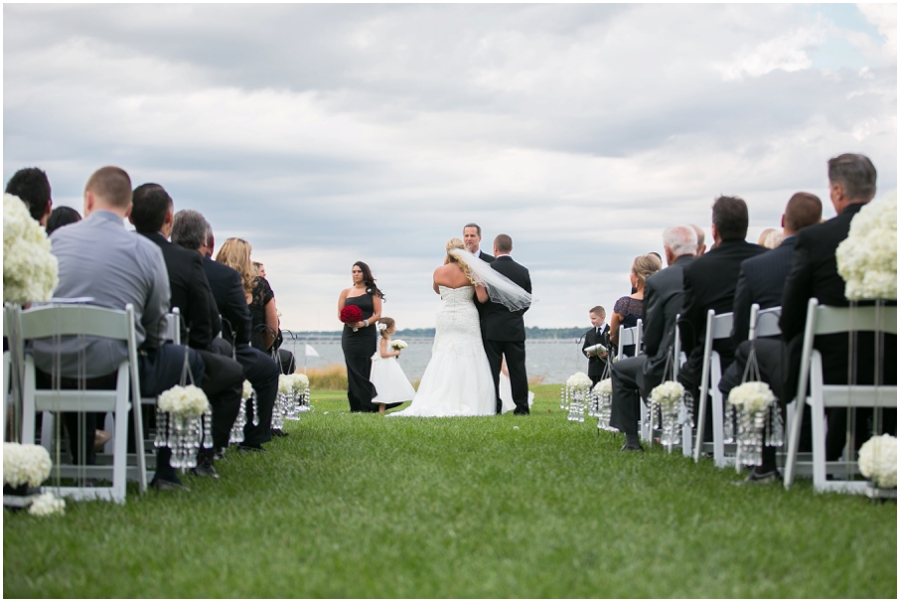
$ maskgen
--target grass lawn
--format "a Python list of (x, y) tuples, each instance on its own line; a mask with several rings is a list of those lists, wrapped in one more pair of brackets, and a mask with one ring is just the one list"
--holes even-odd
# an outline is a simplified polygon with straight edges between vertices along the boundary
[(450, 419), (386, 418), (376, 415), (350, 415), (344, 392), (313, 392), (314, 413), (286, 426), (291, 436), (271, 442), (268, 454), (242, 455), (232, 451), (218, 466), (221, 481), (184, 477), (192, 492), (131, 494), (126, 505), (68, 502), (65, 517), (41, 518), (4, 511), (4, 597), (126, 597), (429, 598), (806, 597), (897, 598), (897, 504), (879, 504), (862, 497), (813, 493), (810, 483), (802, 480), (788, 492), (779, 486), (734, 487), (735, 473), (664, 452), (659, 446), (642, 455), (619, 453), (623, 436), (597, 432), (595, 420), (570, 424), (558, 406), (559, 385), (537, 386), (533, 415)]

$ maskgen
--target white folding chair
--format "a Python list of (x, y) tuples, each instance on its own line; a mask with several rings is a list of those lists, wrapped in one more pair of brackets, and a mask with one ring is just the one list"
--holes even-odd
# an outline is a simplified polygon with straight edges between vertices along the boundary
[(724, 467), (734, 462), (733, 456), (726, 459), (724, 439), (724, 401), (718, 386), (722, 373), (720, 356), (713, 348), (713, 341), (730, 338), (733, 325), (733, 316), (731, 312), (717, 315), (711, 308), (707, 314), (707, 320), (704, 343), (704, 351), (699, 394), (699, 406), (696, 424), (696, 442), (694, 448), (694, 460), (698, 463), (702, 451), (709, 446), (703, 442), (706, 415), (707, 397), (711, 398), (713, 421), (713, 446), (714, 462), (717, 467)]
[[(142, 422), (139, 403), (140, 398), (133, 308), (129, 303), (124, 311), (84, 305), (51, 305), (18, 312), (17, 330), (22, 341), (59, 336), (86, 336), (125, 341), (129, 356), (118, 366), (116, 390), (69, 390), (37, 389), (34, 359), (30, 354), (25, 357), (25, 374), (23, 390), (23, 418), (22, 443), (34, 443), (36, 412), (114, 412), (115, 440), (113, 466), (83, 466), (71, 464), (55, 466), (50, 476), (73, 478), (111, 478), (112, 487), (94, 487), (78, 486), (64, 487), (44, 486), (43, 490), (80, 500), (101, 499), (124, 503), (126, 494), (127, 462), (127, 424), (129, 410), (133, 409), (136, 452), (136, 469), (134, 473), (142, 493), (146, 490), (147, 480), (142, 433)], [(78, 434), (69, 434), (72, 439), (78, 438)]]
[(848, 332), (882, 332), (897, 335), (897, 307), (841, 307), (819, 306), (816, 298), (810, 298), (805, 326), (796, 404), (792, 420), (784, 480), (785, 488), (791, 487), (798, 462), (797, 454), (804, 407), (808, 404), (811, 408), (813, 451), (813, 484), (816, 491), (833, 491), (853, 493), (865, 493), (869, 483), (862, 480), (850, 480), (851, 474), (847, 474), (845, 480), (828, 480), (827, 475), (830, 469), (835, 472), (852, 470), (854, 474), (858, 468), (845, 462), (827, 462), (825, 446), (826, 427), (825, 408), (834, 407), (848, 408), (867, 407), (882, 408), (897, 407), (897, 385), (824, 385), (821, 353), (813, 347), (815, 336)]
[(622, 325), (619, 326), (619, 331), (617, 357), (624, 358), (624, 347), (634, 345), (635, 349), (635, 356), (639, 355), (641, 351), (642, 335), (642, 320), (638, 319), (635, 327), (626, 328)]

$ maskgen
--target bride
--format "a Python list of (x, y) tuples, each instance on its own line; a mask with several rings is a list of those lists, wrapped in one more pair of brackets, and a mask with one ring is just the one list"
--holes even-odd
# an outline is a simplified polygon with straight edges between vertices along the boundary
[(432, 355), (411, 405), (403, 411), (387, 414), (391, 416), (417, 416), (430, 417), (494, 415), (496, 406), (496, 391), (488, 360), (483, 345), (478, 312), (473, 300), (476, 295), (482, 303), (490, 299), (517, 310), (530, 304), (531, 296), (488, 264), (469, 253), (460, 239), (454, 237), (446, 245), (447, 255), (443, 264), (434, 271), (434, 290), (441, 295), (441, 304), (437, 314)]

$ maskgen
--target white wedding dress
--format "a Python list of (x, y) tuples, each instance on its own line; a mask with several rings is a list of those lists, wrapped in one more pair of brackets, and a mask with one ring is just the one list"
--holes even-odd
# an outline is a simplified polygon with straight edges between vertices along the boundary
[(473, 301), (474, 286), (466, 286), (454, 289), (440, 285), (441, 304), (437, 314), (432, 355), (411, 405), (402, 411), (388, 414), (388, 416), (405, 416), (436, 417), (494, 415), (496, 408), (494, 386), (489, 363), (482, 342), (479, 317)]

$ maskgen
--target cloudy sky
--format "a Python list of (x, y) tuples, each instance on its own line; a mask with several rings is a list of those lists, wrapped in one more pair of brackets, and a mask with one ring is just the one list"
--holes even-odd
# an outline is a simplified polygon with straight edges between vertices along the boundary
[(528, 326), (557, 327), (587, 325), (587, 309), (629, 293), (628, 274), (633, 256), (661, 248), (660, 233), (668, 225), (695, 222), (709, 232), (711, 202), (719, 194), (740, 195), (750, 205), (750, 238), (779, 223), (785, 202), (795, 190), (814, 192), (826, 202), (826, 217), (834, 216), (827, 195), (826, 159), (846, 151), (870, 155), (879, 172), (879, 195), (897, 187), (897, 5), (508, 5), (77, 5), (3, 5), (3, 182), (19, 168), (36, 165), (48, 171), (55, 204), (81, 208), (82, 187), (93, 170), (110, 163), (127, 169), (135, 185), (153, 181), (168, 189), (178, 208), (200, 209), (213, 225), (219, 244), (231, 235), (251, 241), (255, 260), (264, 261), (286, 329), (337, 330), (336, 303), (356, 259), (369, 263), (388, 298), (384, 311), (403, 327), (432, 327), (438, 299), (431, 289), (431, 271), (442, 262), (444, 243), (472, 220), (483, 226), (485, 247), (500, 232), (513, 236), (515, 258), (531, 269), (537, 302), (525, 318)]

